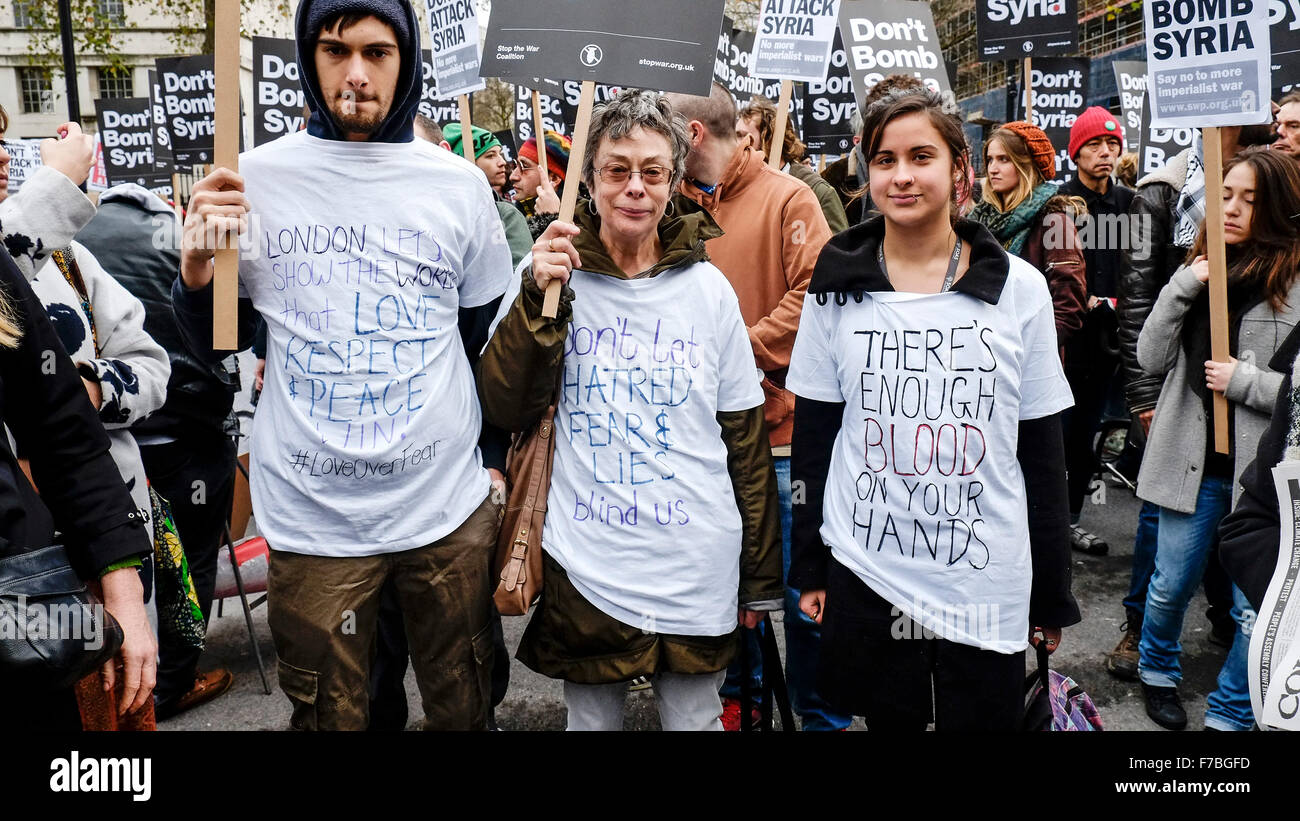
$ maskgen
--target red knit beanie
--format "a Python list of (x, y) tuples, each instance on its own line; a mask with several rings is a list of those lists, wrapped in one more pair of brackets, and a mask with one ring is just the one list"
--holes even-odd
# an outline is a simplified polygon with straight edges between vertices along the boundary
[(1074, 159), (1082, 146), (1091, 140), (1103, 136), (1114, 136), (1123, 147), (1123, 131), (1119, 120), (1107, 110), (1099, 106), (1092, 106), (1079, 115), (1071, 129), (1068, 150), (1070, 158)]
[(1051, 180), (1055, 178), (1056, 168), (1055, 149), (1046, 134), (1038, 127), (1028, 122), (1022, 121), (1013, 121), (1002, 126), (1021, 137), (1027, 145), (1033, 161), (1045, 180)]

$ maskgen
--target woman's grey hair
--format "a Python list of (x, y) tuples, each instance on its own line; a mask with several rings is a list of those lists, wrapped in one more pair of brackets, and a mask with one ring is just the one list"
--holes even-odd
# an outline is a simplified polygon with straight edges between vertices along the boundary
[(690, 146), (686, 120), (659, 92), (639, 89), (626, 89), (608, 102), (597, 107), (593, 112), (583, 161), (582, 178), (589, 188), (593, 185), (597, 149), (605, 138), (614, 141), (625, 138), (638, 127), (665, 136), (671, 149), (672, 172), (671, 187), (675, 188), (685, 174), (686, 159)]

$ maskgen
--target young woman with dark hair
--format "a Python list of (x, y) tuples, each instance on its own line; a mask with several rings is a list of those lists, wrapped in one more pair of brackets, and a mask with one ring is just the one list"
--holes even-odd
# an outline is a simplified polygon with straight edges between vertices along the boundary
[(1056, 186), (1048, 182), (1055, 177), (1055, 149), (1043, 131), (1027, 122), (1011, 122), (997, 129), (985, 145), (983, 158), (986, 175), (981, 201), (969, 214), (969, 219), (986, 225), (1006, 251), (1023, 259), (1044, 274), (1052, 295), (1059, 346), (1064, 346), (1067, 340), (1082, 327), (1087, 302), (1085, 264), (1074, 221), (1075, 215), (1088, 212), (1086, 203), (1079, 199), (1060, 195)]
[[(1266, 428), (1283, 376), (1267, 365), (1300, 318), (1300, 229), (1294, 216), (1300, 212), (1300, 167), (1289, 156), (1251, 147), (1227, 162), (1222, 192), (1228, 269), (1228, 301), (1231, 357), (1227, 363), (1212, 361), (1210, 350), (1207, 242), (1203, 223), (1187, 262), (1161, 291), (1138, 339), (1137, 356), (1144, 371), (1164, 379), (1138, 481), (1137, 496), (1160, 507), (1155, 570), (1148, 590), (1139, 649), (1139, 670), (1150, 718), (1167, 729), (1183, 729), (1187, 719), (1175, 689), (1181, 680), (1180, 639), (1185, 612), (1204, 572), (1217, 527), (1239, 496), (1239, 480)], [(1239, 590), (1234, 589), (1233, 617), (1239, 629), (1207, 705), (1206, 727), (1220, 730), (1247, 730), (1254, 726), (1245, 664), (1254, 612)], [(1229, 453), (1216, 453), (1210, 425), (1213, 391), (1223, 391), (1231, 405)]]
[(909, 90), (888, 94), (865, 111), (864, 140), (870, 195), (881, 214), (836, 236), (823, 249), (808, 291), (787, 384), (797, 396), (792, 461), (793, 475), (807, 489), (806, 503), (795, 507), (790, 585), (802, 589), (801, 610), (823, 625), (820, 692), (836, 708), (864, 716), (870, 729), (925, 730), (1016, 730), (1022, 714), (1027, 638), (1056, 650), (1064, 627), (1080, 620), (1069, 584), (1068, 520), (1060, 413), (1072, 403), (1059, 358), (1051, 297), (1043, 277), (1022, 260), (1008, 254), (983, 225), (956, 218), (956, 204), (967, 193), (969, 157), (959, 121), (931, 91)]

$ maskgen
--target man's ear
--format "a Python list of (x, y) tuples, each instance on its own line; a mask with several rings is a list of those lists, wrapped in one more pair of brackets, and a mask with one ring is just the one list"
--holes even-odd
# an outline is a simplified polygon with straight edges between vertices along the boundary
[(698, 120), (691, 120), (688, 126), (690, 130), (690, 142), (692, 150), (698, 149), (702, 144), (705, 138), (707, 130), (705, 126)]
[(443, 140), (438, 143), (439, 146), (448, 151), (452, 150), (450, 145), (448, 141)]

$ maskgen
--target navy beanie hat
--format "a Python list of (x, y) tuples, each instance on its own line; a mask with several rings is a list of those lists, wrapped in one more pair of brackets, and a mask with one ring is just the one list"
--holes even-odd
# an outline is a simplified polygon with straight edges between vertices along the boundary
[(306, 32), (313, 40), (318, 36), (324, 21), (332, 15), (342, 12), (349, 12), (373, 15), (391, 26), (400, 45), (410, 42), (410, 32), (403, 4), (397, 0), (314, 0), (308, 11)]

